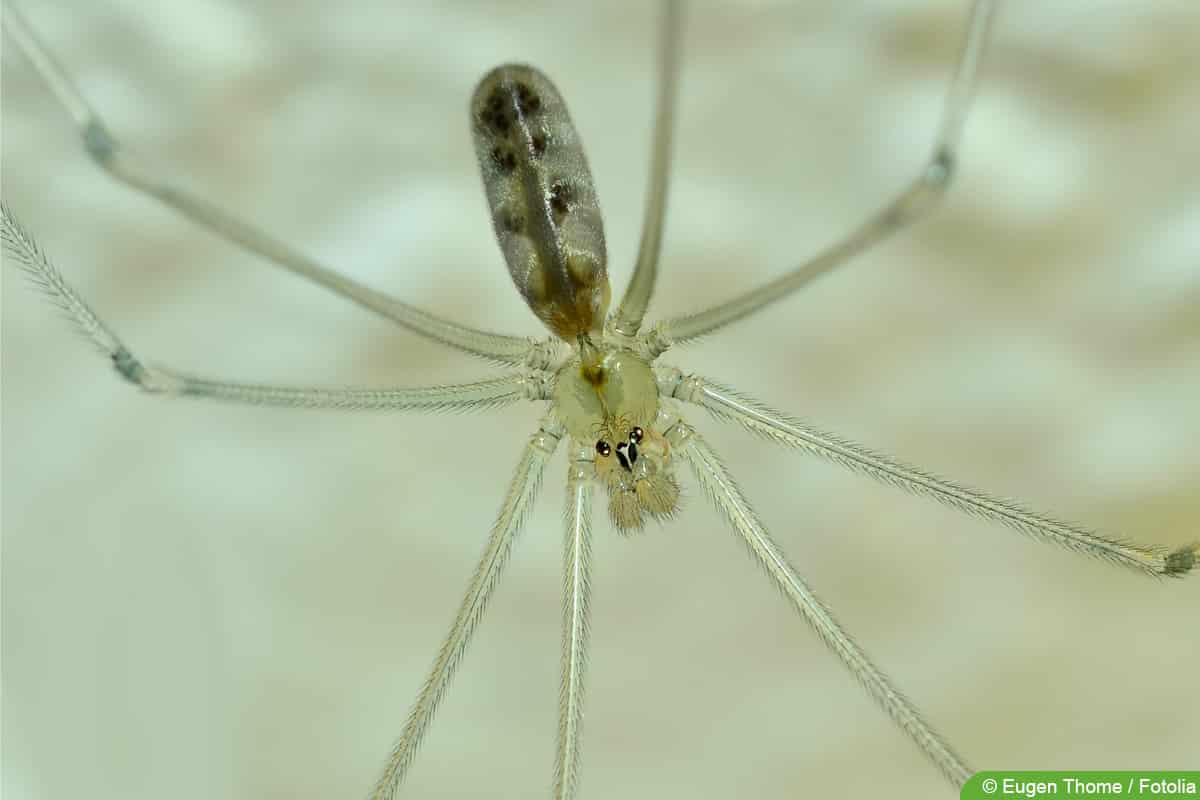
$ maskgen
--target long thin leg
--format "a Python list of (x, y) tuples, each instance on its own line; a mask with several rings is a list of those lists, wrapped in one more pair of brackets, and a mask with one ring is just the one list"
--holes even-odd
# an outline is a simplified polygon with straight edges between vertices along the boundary
[(961, 787), (973, 772), (945, 741), (925, 721), (918, 710), (900, 693), (838, 622), (789, 563), (781, 550), (769, 536), (746, 499), (718, 457), (686, 423), (679, 422), (667, 435), (673, 446), (682, 451), (698, 481), (720, 512), (729, 522), (762, 566), (803, 618), (829, 648), (838, 656), (876, 701), (952, 784)]
[(354, 281), (293, 250), (283, 242), (238, 219), (217, 206), (165, 182), (124, 152), (99, 116), (10, 1), (2, 9), (3, 28), (22, 51), (77, 127), (85, 150), (92, 160), (121, 182), (173, 208), (185, 218), (238, 245), (320, 285), (419, 334), (442, 343), (497, 362), (545, 368), (553, 355), (551, 344), (474, 329), (437, 317)]
[(663, 367), (658, 370), (660, 389), (663, 393), (704, 407), (718, 417), (737, 422), (751, 432), (788, 446), (804, 450), (877, 480), (932, 499), (970, 514), (1003, 524), (1027, 536), (1155, 576), (1179, 576), (1191, 571), (1200, 558), (1200, 543), (1194, 543), (1172, 551), (1156, 546), (1142, 545), (1103, 536), (1073, 525), (1043, 516), (904, 464), (782, 414), (747, 396), (709, 380), (693, 375), (684, 375), (677, 369)]
[(565, 521), (562, 648), (557, 745), (554, 769), (554, 800), (569, 800), (575, 796), (580, 749), (580, 736), (589, 630), (590, 568), (591, 548), (590, 544), (592, 477), (594, 473), (593, 447), (582, 446), (569, 466)]
[(632, 337), (638, 333), (655, 287), (666, 208), (668, 175), (673, 139), (675, 105), (677, 96), (682, 22), (681, 0), (667, 0), (663, 3), (659, 51), (660, 57), (656, 114), (649, 180), (641, 241), (634, 272), (613, 319), (613, 329), (619, 334)]
[(756, 312), (788, 295), (814, 279), (840, 265), (929, 211), (944, 193), (954, 174), (958, 145), (969, 101), (976, 83), (978, 69), (996, 7), (994, 0), (977, 0), (973, 6), (958, 62), (943, 110), (931, 156), (919, 175), (896, 197), (880, 211), (844, 238), (787, 273), (733, 299), (704, 310), (663, 321), (658, 326), (661, 335), (676, 343), (701, 336)]
[(66, 281), (5, 205), (0, 204), (0, 216), (3, 248), (37, 285), (76, 325), (91, 342), (111, 359), (114, 367), (122, 377), (150, 393), (166, 395), (205, 397), (252, 404), (297, 407), (375, 410), (461, 410), (506, 405), (521, 399), (546, 400), (551, 396), (553, 377), (543, 373), (527, 375), (515, 373), (489, 380), (469, 384), (397, 389), (321, 388), (296, 388), (232, 383), (188, 376), (164, 367), (144, 364), (86, 303)]
[(402, 782), (414, 756), (490, 598), (516, 538), (536, 498), (545, 464), (559, 443), (564, 430), (548, 415), (525, 447), (481, 558), (471, 579), (465, 596), (451, 628), (438, 653), (432, 669), (419, 694), (401, 733), (388, 758), (382, 774), (370, 794), (371, 800), (391, 800)]

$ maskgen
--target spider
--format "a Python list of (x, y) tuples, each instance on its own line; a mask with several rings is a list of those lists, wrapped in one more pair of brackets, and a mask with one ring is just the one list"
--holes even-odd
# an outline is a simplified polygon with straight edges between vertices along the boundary
[[(584, 137), (588, 136), (586, 130), (582, 130), (581, 133)], [(595, 719), (599, 712), (593, 712), (592, 718)], [(619, 431), (614, 434), (614, 435), (618, 436), (623, 434)], [(667, 530), (670, 531), (670, 526), (667, 526)], [(619, 303), (614, 302), (614, 307)], [(678, 459), (676, 459), (676, 463), (678, 464)], [(624, 469), (622, 466), (620, 469)], [(636, 427), (641, 427), (639, 426), (633, 426)], [(619, 298), (616, 299), (619, 300)], [(620, 444), (620, 442), (617, 443)]]

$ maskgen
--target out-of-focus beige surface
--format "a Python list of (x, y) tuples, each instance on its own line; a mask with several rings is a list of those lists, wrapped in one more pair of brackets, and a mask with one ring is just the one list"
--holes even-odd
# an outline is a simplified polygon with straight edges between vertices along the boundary
[[(312, 798), (361, 796), (373, 781), (459, 600), (536, 409), (441, 417), (279, 411), (139, 397), (7, 267), (3, 272), (3, 790), (6, 798)], [(936, 216), (768, 312), (668, 358), (905, 460), (1110, 533), (1177, 546), (1200, 536), (1200, 73), (1200, 9), (1187, 0), (1133, 3), (1081, 1), (1006, 6), (966, 132), (960, 179)], [(171, 175), (362, 280), (451, 318), (525, 336), (543, 333), (512, 288), (491, 234), (465, 120), (476, 77), (502, 60), (528, 60), (554, 76), (584, 137), (607, 219), (615, 292), (623, 289), (637, 245), (651, 113), (654, 13), (648, 4), (231, 3), (43, 0), (27, 11), (127, 144)], [(976, 768), (1196, 767), (1200, 760), (1200, 580), (1157, 582), (1047, 547), (694, 416), (799, 567), (867, 648)], [(955, 796), (770, 588), (686, 478), (686, 508), (677, 521), (624, 540), (598, 520), (583, 798)], [(845, 231), (911, 176), (925, 155), (958, 40), (965, 2), (698, 3), (689, 13), (677, 156), (656, 317), (711, 303), (775, 274)], [(423, 341), (229, 247), (99, 175), (24, 62), (4, 48), (3, 196), (97, 309), (147, 357), (200, 374), (283, 383), (413, 385), (472, 379), (496, 369)], [(565, 468), (561, 457), (549, 468), (541, 502), (410, 777), (408, 797), (539, 797), (548, 793), (558, 679), (560, 520)]]

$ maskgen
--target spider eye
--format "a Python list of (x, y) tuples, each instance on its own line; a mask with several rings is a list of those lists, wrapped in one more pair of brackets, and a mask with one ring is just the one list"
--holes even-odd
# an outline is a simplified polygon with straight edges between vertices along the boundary
[(611, 447), (607, 441), (601, 440), (596, 443), (596, 450), (599, 455), (606, 457), (610, 455), (611, 451)]
[(629, 441), (636, 444), (641, 442), (644, 436), (643, 428), (634, 426), (629, 434)]

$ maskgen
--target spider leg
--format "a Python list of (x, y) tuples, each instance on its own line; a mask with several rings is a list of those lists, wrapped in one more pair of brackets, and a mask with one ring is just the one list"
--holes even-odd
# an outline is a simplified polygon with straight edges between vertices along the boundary
[(1162, 547), (1142, 545), (1103, 536), (1080, 527), (1044, 516), (893, 460), (857, 444), (819, 430), (770, 408), (758, 401), (712, 381), (671, 368), (658, 368), (660, 392), (704, 407), (719, 418), (735, 421), (751, 432), (782, 444), (809, 452), (879, 481), (935, 500), (964, 512), (1005, 525), (1027, 536), (1155, 576), (1179, 576), (1191, 571), (1200, 558), (1200, 542), (1169, 551)]
[(593, 464), (593, 448), (579, 444), (574, 460), (569, 464), (565, 515), (562, 649), (558, 733), (554, 772), (554, 800), (568, 800), (575, 796), (580, 752), (580, 737), (589, 630), (591, 508)]
[(564, 432), (552, 415), (547, 415), (524, 448), (481, 558), (470, 581), (458, 613), (412, 708), (399, 738), (390, 753), (382, 774), (370, 794), (371, 800), (389, 800), (394, 797), (407, 772), (413, 758), (489, 600), (510, 554), (512, 546), (537, 496), (545, 464), (553, 454)]
[(542, 400), (551, 398), (553, 377), (540, 372), (529, 374), (515, 372), (493, 379), (467, 384), (395, 389), (281, 387), (233, 383), (189, 376), (167, 368), (143, 363), (73, 289), (5, 206), (0, 206), (0, 230), (4, 250), (97, 347), (111, 359), (114, 367), (122, 377), (152, 394), (205, 397), (251, 404), (294, 407), (381, 410), (423, 409), (428, 410), (470, 409), (506, 405), (521, 399)]
[(950, 782), (961, 787), (973, 772), (945, 741), (933, 730), (920, 713), (873, 663), (850, 635), (841, 626), (789, 563), (781, 550), (771, 538), (719, 458), (699, 435), (681, 420), (666, 434), (670, 442), (688, 461), (696, 478), (717, 508), (747, 545), (752, 554), (806, 622), (849, 669), (866, 690)]
[(186, 219), (282, 267), (308, 279), (427, 338), (500, 363), (526, 365), (541, 369), (548, 367), (556, 348), (552, 342), (541, 342), (484, 331), (442, 319), (354, 281), (321, 264), (216, 206), (163, 180), (125, 152), (75, 84), (13, 5), (6, 2), (2, 10), (3, 27), (19, 50), (24, 53), (61, 107), (72, 117), (88, 156), (115, 179), (177, 211)]
[(612, 321), (612, 328), (617, 334), (631, 337), (637, 334), (654, 291), (659, 261), (666, 208), (668, 175), (673, 139), (674, 117), (678, 86), (682, 21), (681, 0), (666, 0), (663, 5), (659, 49), (660, 58), (655, 123), (650, 172), (641, 241), (634, 272)]
[(996, 4), (993, 0), (977, 0), (973, 5), (959, 58), (943, 109), (931, 155), (919, 174), (904, 190), (881, 210), (844, 238), (783, 275), (732, 299), (707, 309), (663, 321), (656, 326), (660, 335), (670, 341), (680, 343), (705, 334), (757, 312), (766, 306), (787, 296), (812, 280), (840, 265), (928, 212), (945, 192), (954, 174), (958, 145), (970, 98), (976, 83), (978, 67), (987, 39)]

